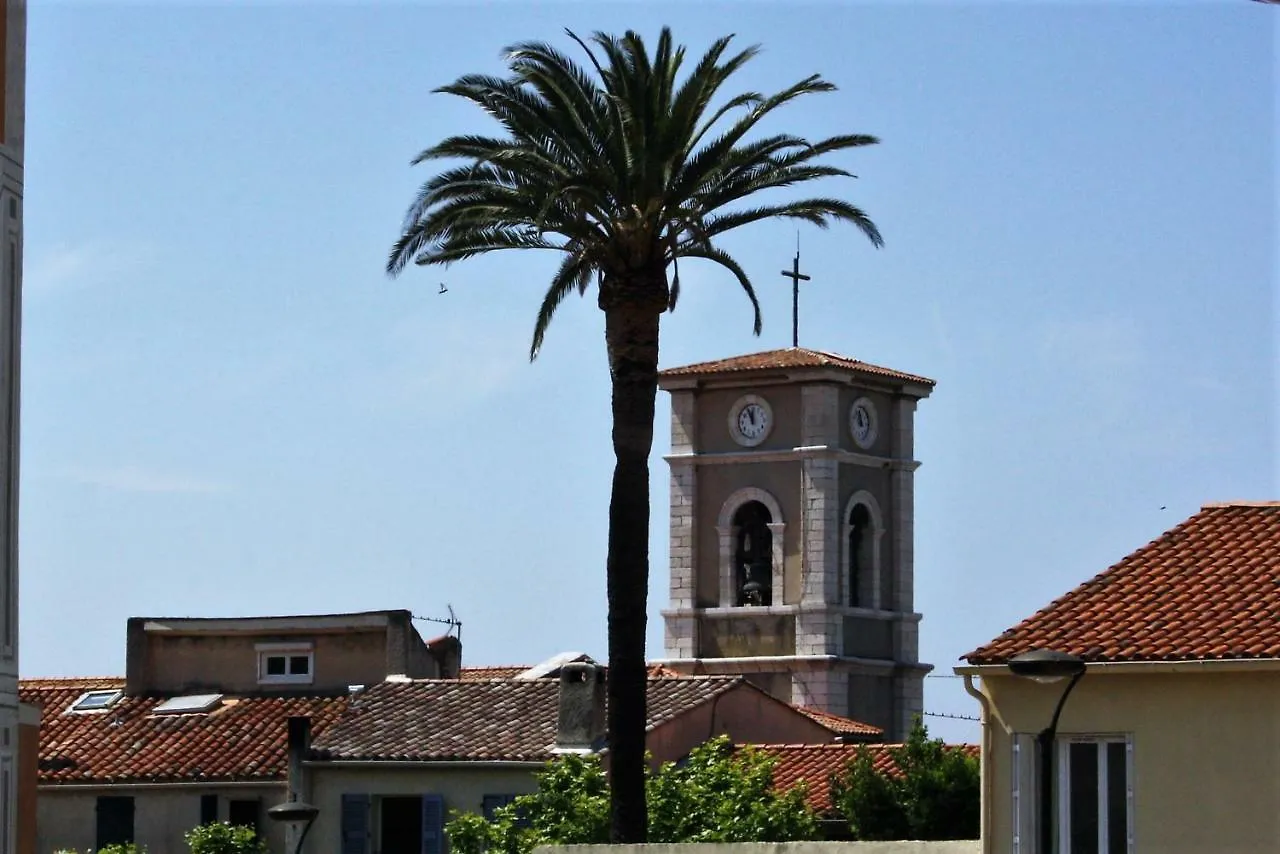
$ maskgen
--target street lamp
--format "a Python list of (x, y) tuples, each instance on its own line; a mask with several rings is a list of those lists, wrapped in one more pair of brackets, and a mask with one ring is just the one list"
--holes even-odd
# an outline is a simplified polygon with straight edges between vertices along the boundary
[(267, 815), (270, 819), (281, 822), (295, 829), (300, 825), (304, 825), (299, 836), (293, 854), (300, 854), (306, 835), (319, 812), (319, 807), (300, 801), (289, 801), (272, 807), (267, 810)]
[(1068, 696), (1086, 670), (1086, 663), (1080, 657), (1049, 649), (1037, 649), (1015, 655), (1008, 660), (1008, 667), (1016, 675), (1041, 683), (1054, 683), (1066, 678), (1070, 680), (1057, 703), (1048, 727), (1039, 733), (1037, 740), (1041, 756), (1041, 776), (1040, 835), (1039, 854), (1049, 854), (1056, 849), (1053, 842), (1052, 816), (1054, 769), (1054, 742), (1059, 718)]

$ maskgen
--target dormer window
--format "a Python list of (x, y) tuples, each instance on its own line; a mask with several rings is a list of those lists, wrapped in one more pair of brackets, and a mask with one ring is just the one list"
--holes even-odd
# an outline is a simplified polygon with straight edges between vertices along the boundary
[(97, 690), (84, 693), (72, 704), (68, 711), (73, 712), (94, 712), (106, 710), (122, 696), (122, 690)]
[(258, 656), (258, 684), (310, 684), (313, 680), (313, 666), (314, 662), (313, 649), (310, 644), (259, 644), (256, 648)]

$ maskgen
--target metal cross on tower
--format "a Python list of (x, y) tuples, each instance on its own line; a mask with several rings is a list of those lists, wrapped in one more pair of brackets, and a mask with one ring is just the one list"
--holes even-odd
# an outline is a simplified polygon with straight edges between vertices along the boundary
[(810, 281), (810, 276), (800, 273), (799, 264), (799, 250), (793, 259), (793, 267), (791, 271), (783, 270), (781, 275), (792, 279), (793, 287), (793, 347), (798, 347), (798, 286), (800, 281)]

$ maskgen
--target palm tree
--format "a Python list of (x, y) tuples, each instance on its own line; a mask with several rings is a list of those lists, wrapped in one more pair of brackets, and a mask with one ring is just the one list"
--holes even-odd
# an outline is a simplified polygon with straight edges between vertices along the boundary
[(594, 281), (604, 320), (612, 389), (612, 439), (616, 459), (609, 512), (607, 571), (608, 625), (608, 733), (612, 800), (610, 833), (615, 842), (643, 842), (648, 828), (644, 793), (646, 604), (649, 572), (649, 455), (652, 445), (661, 315), (675, 308), (680, 289), (678, 259), (706, 259), (729, 270), (754, 307), (754, 333), (761, 331), (759, 306), (746, 272), (714, 239), (741, 226), (782, 216), (824, 227), (836, 220), (851, 222), (877, 247), (883, 242), (875, 225), (859, 208), (836, 197), (738, 204), (765, 191), (850, 173), (815, 161), (828, 153), (877, 143), (870, 135), (840, 135), (814, 143), (789, 133), (747, 138), (767, 115), (802, 96), (835, 90), (816, 74), (770, 96), (748, 91), (716, 102), (725, 82), (760, 51), (758, 46), (728, 54), (731, 37), (717, 39), (682, 81), (678, 76), (686, 53), (664, 27), (652, 56), (634, 31), (618, 37), (596, 32), (588, 43), (568, 32), (591, 64), (588, 70), (546, 43), (520, 43), (505, 51), (509, 77), (470, 74), (436, 90), (472, 101), (502, 125), (502, 135), (454, 135), (421, 152), (412, 163), (449, 159), (466, 161), (432, 176), (418, 191), (387, 261), (387, 273), (397, 276), (411, 260), (420, 265), (447, 264), (501, 249), (544, 249), (564, 255), (537, 314), (529, 356), (536, 358), (556, 308), (573, 292), (585, 295)]

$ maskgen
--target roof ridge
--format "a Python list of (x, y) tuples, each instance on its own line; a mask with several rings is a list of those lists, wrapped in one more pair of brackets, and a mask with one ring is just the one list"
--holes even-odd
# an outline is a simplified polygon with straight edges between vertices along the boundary
[(71, 685), (79, 683), (96, 682), (118, 682), (123, 683), (127, 680), (122, 676), (54, 676), (52, 677), (19, 677), (19, 685), (33, 686), (39, 683), (53, 683)]
[(1256, 500), (1238, 499), (1204, 503), (1201, 507), (1202, 510), (1233, 508), (1237, 507), (1242, 508), (1280, 508), (1280, 500)]

